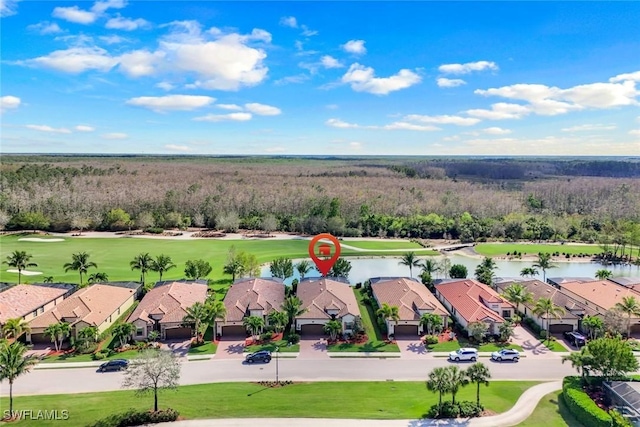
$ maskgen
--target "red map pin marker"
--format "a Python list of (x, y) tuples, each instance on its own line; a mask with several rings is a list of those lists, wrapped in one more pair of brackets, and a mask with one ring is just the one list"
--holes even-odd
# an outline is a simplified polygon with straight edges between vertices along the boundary
[[(340, 244), (337, 238), (328, 233), (323, 233), (316, 236), (310, 241), (308, 249), (309, 255), (316, 265), (318, 270), (323, 276), (327, 275), (339, 257), (341, 250)], [(316, 244), (321, 240), (328, 240), (332, 242), (333, 246), (327, 243), (321, 242), (316, 249)]]

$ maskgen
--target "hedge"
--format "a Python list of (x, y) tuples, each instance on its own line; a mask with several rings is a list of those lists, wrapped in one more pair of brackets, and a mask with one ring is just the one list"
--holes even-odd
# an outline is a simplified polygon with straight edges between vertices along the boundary
[(579, 422), (586, 426), (593, 427), (611, 427), (613, 423), (612, 417), (594, 402), (583, 389), (580, 377), (574, 376), (564, 377), (563, 384), (563, 390), (562, 397), (566, 405), (569, 410)]
[(113, 414), (90, 425), (89, 427), (124, 427), (139, 426), (159, 423), (176, 421), (179, 415), (177, 411), (170, 408), (165, 410), (159, 410), (158, 412), (148, 411), (139, 411), (131, 409), (123, 413)]

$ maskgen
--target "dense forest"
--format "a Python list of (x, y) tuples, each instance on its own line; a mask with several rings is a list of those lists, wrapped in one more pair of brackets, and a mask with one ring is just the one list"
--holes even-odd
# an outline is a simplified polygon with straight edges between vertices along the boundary
[(232, 231), (238, 228), (276, 230), (307, 233), (330, 232), (337, 235), (433, 238), (459, 238), (465, 241), (482, 241), (490, 239), (570, 240), (590, 242), (608, 241), (636, 245), (640, 243), (640, 161), (636, 159), (565, 159), (561, 158), (521, 159), (374, 157), (366, 158), (101, 156), (5, 156), (1, 166), (0, 227), (11, 230), (36, 228), (61, 231), (75, 229), (119, 230), (135, 228), (157, 229), (192, 226)]

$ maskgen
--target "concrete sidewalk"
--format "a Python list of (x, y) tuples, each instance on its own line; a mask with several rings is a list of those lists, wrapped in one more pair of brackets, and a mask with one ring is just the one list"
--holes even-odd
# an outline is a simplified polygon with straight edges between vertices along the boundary
[(191, 420), (156, 424), (160, 427), (253, 427), (258, 425), (262, 427), (285, 427), (294, 426), (317, 427), (443, 427), (447, 426), (466, 427), (507, 427), (516, 426), (528, 418), (535, 409), (540, 400), (547, 394), (561, 389), (562, 385), (561, 380), (537, 385), (525, 391), (511, 409), (504, 413), (493, 416), (467, 419), (449, 419), (435, 420), (431, 419), (409, 420), (377, 420), (343, 419), (305, 418), (271, 419), (263, 418)]

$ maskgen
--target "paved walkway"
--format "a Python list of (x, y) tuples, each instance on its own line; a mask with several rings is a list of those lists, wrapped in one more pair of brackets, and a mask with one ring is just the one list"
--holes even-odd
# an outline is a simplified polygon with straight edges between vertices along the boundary
[(545, 383), (532, 387), (524, 392), (513, 407), (508, 411), (499, 415), (477, 418), (465, 419), (443, 420), (422, 419), (418, 420), (370, 420), (348, 419), (296, 418), (280, 419), (226, 419), (192, 420), (157, 424), (158, 427), (252, 427), (256, 426), (267, 427), (285, 427), (294, 426), (317, 427), (441, 427), (449, 426), (463, 427), (507, 427), (516, 426), (528, 418), (535, 409), (540, 400), (547, 394), (561, 389), (561, 380)]

